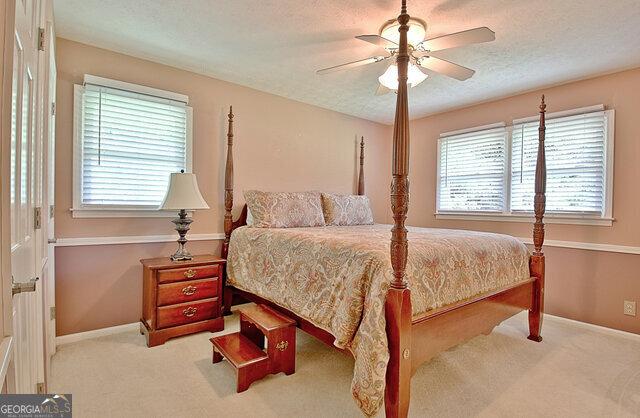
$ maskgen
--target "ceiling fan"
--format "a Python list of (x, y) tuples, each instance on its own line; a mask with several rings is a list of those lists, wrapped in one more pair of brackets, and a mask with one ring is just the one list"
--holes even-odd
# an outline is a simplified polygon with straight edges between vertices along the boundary
[[(472, 77), (475, 71), (433, 55), (433, 52), (459, 47), (471, 44), (489, 42), (495, 40), (495, 33), (487, 27), (480, 27), (425, 40), (427, 24), (422, 19), (411, 18), (408, 23), (409, 28), (407, 38), (409, 48), (410, 60), (408, 71), (408, 84), (413, 88), (426, 79), (427, 75), (422, 69), (427, 69), (462, 81)], [(399, 48), (399, 24), (397, 19), (390, 19), (380, 28), (379, 35), (360, 35), (356, 38), (383, 48), (387, 51), (388, 55), (375, 56), (319, 70), (315, 73), (321, 75), (383, 61), (396, 56)], [(376, 94), (381, 95), (397, 89), (397, 67), (394, 61), (378, 79), (380, 84)]]

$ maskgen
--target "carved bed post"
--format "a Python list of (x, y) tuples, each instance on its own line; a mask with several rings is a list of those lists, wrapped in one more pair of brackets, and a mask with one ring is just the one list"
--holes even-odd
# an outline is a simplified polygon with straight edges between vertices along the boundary
[(365, 138), (361, 137), (360, 148), (359, 167), (358, 184), (357, 195), (365, 195), (364, 170), (364, 139)]
[[(225, 172), (225, 185), (224, 204), (225, 208), (224, 221), (224, 228), (225, 238), (222, 245), (221, 252), (221, 257), (226, 259), (228, 255), (229, 244), (234, 225), (232, 212), (233, 204), (233, 126), (233, 117), (232, 106), (230, 106), (228, 117), (227, 148)], [(223, 315), (230, 315), (233, 296), (232, 290), (226, 286), (226, 270), (223, 276)]]
[(232, 106), (230, 106), (228, 117), (227, 148), (225, 176), (225, 187), (224, 204), (225, 208), (224, 223), (224, 228), (225, 238), (222, 247), (221, 254), (222, 258), (226, 258), (228, 254), (228, 249), (231, 233), (233, 229), (233, 218), (232, 214), (233, 202), (233, 138), (233, 117)]
[(539, 137), (537, 159), (535, 177), (535, 190), (534, 203), (535, 221), (533, 231), (534, 252), (530, 261), (530, 270), (533, 276), (537, 279), (534, 284), (532, 307), (529, 311), (529, 324), (530, 334), (527, 339), (539, 342), (542, 340), (541, 331), (544, 303), (545, 258), (542, 249), (544, 241), (544, 226), (543, 219), (545, 211), (546, 199), (546, 176), (545, 135), (546, 130), (545, 121), (545, 117), (546, 107), (544, 95), (542, 95), (540, 107)]
[(409, 193), (408, 169), (409, 163), (409, 128), (407, 82), (407, 76), (409, 60), (407, 36), (409, 16), (406, 7), (406, 0), (402, 0), (402, 9), (398, 18), (400, 37), (397, 59), (398, 73), (398, 83), (396, 109), (394, 127), (391, 196), (391, 203), (394, 221), (391, 240), (390, 253), (394, 277), (386, 299), (386, 323), (390, 357), (386, 374), (385, 409), (387, 417), (406, 417), (409, 409), (411, 368), (411, 323), (412, 315), (411, 300), (405, 273), (408, 251), (407, 233), (405, 222), (408, 209)]

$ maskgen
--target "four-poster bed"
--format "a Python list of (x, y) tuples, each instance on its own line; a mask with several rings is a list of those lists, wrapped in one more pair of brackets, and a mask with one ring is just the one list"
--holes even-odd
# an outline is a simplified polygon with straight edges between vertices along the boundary
[[(540, 107), (539, 142), (535, 183), (535, 198), (534, 251), (532, 255), (526, 254), (525, 276), (478, 293), (437, 305), (432, 309), (416, 313), (412, 306), (412, 293), (407, 278), (407, 263), (409, 252), (407, 234), (411, 233), (412, 246), (416, 248), (422, 236), (412, 228), (409, 232), (405, 226), (409, 197), (409, 123), (407, 89), (407, 67), (409, 58), (406, 34), (409, 17), (404, 0), (399, 18), (400, 34), (399, 50), (397, 56), (399, 82), (394, 126), (391, 201), (394, 223), (392, 228), (390, 245), (383, 244), (390, 252), (390, 282), (381, 288), (386, 290), (380, 310), (386, 334), (388, 353), (384, 386), (384, 400), (386, 415), (390, 417), (403, 417), (408, 415), (411, 374), (422, 364), (444, 350), (481, 334), (487, 334), (502, 321), (523, 310), (529, 310), (529, 339), (539, 342), (543, 311), (544, 275), (544, 256), (542, 249), (544, 238), (545, 183), (546, 178), (544, 144), (545, 128), (545, 112), (544, 95)], [(337, 343), (337, 335), (309, 319), (309, 314), (301, 309), (289, 309), (267, 295), (228, 284), (225, 289), (225, 304), (228, 309), (233, 294), (254, 302), (266, 304), (296, 320), (298, 327), (328, 344), (343, 349), (350, 347)], [(247, 240), (248, 229), (237, 229), (246, 224), (247, 208), (245, 204), (238, 220), (233, 222), (233, 114), (230, 108), (225, 179), (225, 213), (224, 220), (225, 238), (222, 248), (222, 257), (228, 258), (233, 231), (238, 230), (233, 240)], [(364, 144), (361, 140), (358, 194), (364, 196)], [(293, 239), (315, 239), (309, 231), (297, 232)], [(281, 232), (279, 236), (269, 237), (286, 245), (289, 231)], [(374, 299), (366, 301), (361, 314), (363, 318), (367, 310)], [(363, 411), (375, 412), (376, 406), (365, 408), (361, 405)], [(411, 287), (419, 287), (413, 274)], [(415, 303), (423, 304), (423, 299), (414, 299)], [(360, 254), (355, 249), (350, 256)], [(415, 275), (415, 265), (409, 270)], [(439, 237), (443, 232), (436, 232), (434, 236)], [(234, 267), (230, 261), (228, 268)], [(248, 228), (255, 231), (261, 228)]]

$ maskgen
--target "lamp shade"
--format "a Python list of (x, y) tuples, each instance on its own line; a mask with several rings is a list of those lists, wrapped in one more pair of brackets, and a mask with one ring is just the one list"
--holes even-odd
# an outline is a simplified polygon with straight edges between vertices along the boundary
[[(381, 84), (391, 90), (397, 90), (398, 86), (398, 69), (396, 64), (391, 64), (383, 74), (378, 78), (380, 83)], [(412, 63), (408, 63), (408, 78), (407, 82), (410, 87), (415, 87), (427, 78), (427, 74), (423, 73), (417, 66)]]
[(195, 174), (191, 173), (171, 173), (168, 190), (162, 203), (159, 209), (164, 210), (185, 210), (208, 209), (209, 207), (199, 191)]

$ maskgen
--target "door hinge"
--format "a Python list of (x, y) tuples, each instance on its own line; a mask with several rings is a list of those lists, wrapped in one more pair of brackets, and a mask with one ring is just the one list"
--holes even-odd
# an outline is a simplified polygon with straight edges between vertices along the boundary
[(56, 308), (55, 306), (51, 306), (50, 309), (50, 320), (55, 320), (56, 318)]
[(43, 51), (45, 50), (45, 29), (43, 28), (39, 28), (38, 31), (38, 50)]
[(36, 385), (36, 393), (39, 394), (45, 394), (45, 386), (44, 382), (38, 382)]
[(54, 205), (50, 205), (49, 208), (49, 216), (52, 220), (54, 218), (55, 212), (55, 207)]
[(42, 225), (42, 219), (41, 208), (39, 207), (35, 207), (34, 210), (34, 229), (41, 229)]
[(57, 103), (53, 102), (51, 104), (51, 115), (54, 116), (56, 115), (56, 104)]

